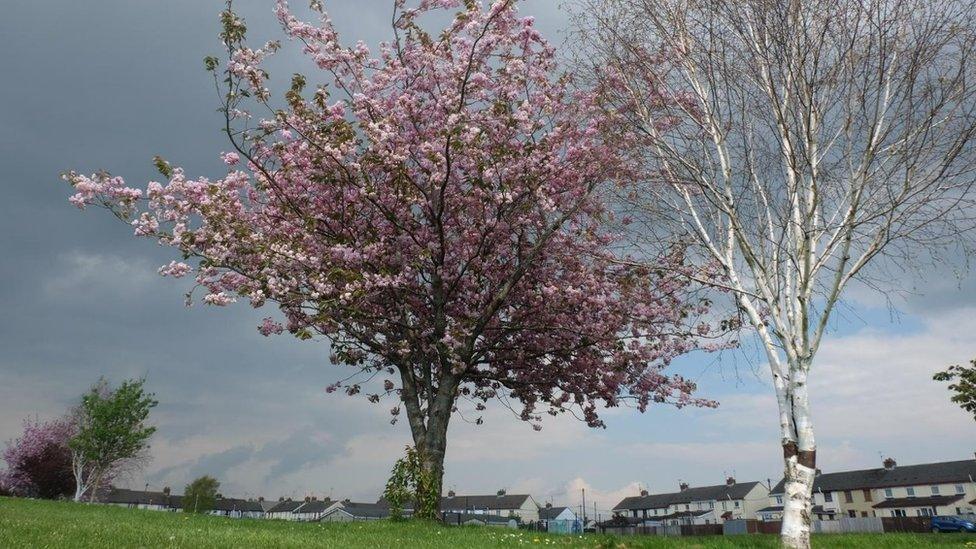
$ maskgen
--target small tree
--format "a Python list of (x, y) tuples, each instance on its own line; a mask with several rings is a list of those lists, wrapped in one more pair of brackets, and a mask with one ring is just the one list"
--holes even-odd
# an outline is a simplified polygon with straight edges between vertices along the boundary
[(411, 446), (407, 446), (404, 457), (396, 461), (384, 491), (384, 497), (390, 506), (390, 515), (393, 520), (403, 520), (406, 506), (410, 505), (414, 515), (423, 518), (432, 518), (437, 516), (440, 510), (440, 494), (429, 489), (430, 484), (435, 481), (431, 475), (423, 466), (424, 460), (419, 450)]
[(217, 497), (220, 482), (216, 479), (210, 476), (205, 475), (196, 479), (185, 487), (183, 499), (183, 510), (186, 512), (199, 513), (203, 514), (211, 511), (214, 507)]
[(958, 405), (963, 409), (973, 414), (976, 419), (976, 359), (970, 361), (970, 366), (953, 365), (944, 371), (936, 373), (932, 378), (937, 381), (952, 382), (948, 386), (949, 391), (954, 393), (950, 400)]
[(70, 418), (64, 417), (43, 423), (29, 420), (25, 421), (23, 433), (19, 438), (8, 442), (2, 456), (7, 465), (7, 470), (0, 474), (0, 484), (13, 494), (24, 496), (52, 499), (71, 496), (76, 488), (72, 472), (71, 452), (68, 443), (77, 430)]
[(157, 401), (143, 389), (144, 380), (127, 380), (113, 390), (105, 380), (99, 380), (83, 398), (75, 413), (77, 424), (77, 433), (69, 442), (72, 458), (72, 468), (76, 484), (74, 499), (79, 502), (89, 491), (91, 502), (95, 497), (95, 490), (107, 477), (117, 473), (125, 467), (138, 463), (148, 448), (148, 440), (155, 431), (155, 427), (145, 425), (151, 409), (157, 405)]

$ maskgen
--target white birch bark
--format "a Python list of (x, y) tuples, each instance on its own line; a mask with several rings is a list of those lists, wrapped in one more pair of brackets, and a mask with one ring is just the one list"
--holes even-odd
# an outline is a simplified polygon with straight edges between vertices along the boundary
[(72, 451), (72, 470), (76, 485), (75, 493), (73, 497), (73, 501), (78, 502), (82, 501), (89, 488), (88, 484), (89, 476), (85, 474), (86, 470), (86, 464), (84, 459), (78, 452)]

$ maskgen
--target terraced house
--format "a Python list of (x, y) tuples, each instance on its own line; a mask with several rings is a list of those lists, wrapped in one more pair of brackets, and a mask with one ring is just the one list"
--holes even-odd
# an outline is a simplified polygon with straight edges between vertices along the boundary
[(454, 491), (449, 491), (447, 496), (441, 498), (441, 512), (446, 513), (477, 514), (487, 514), (506, 517), (517, 516), (523, 522), (533, 522), (539, 520), (539, 506), (530, 494), (507, 494), (505, 490), (500, 490), (494, 495), (456, 495)]
[(645, 526), (661, 526), (711, 524), (722, 524), (727, 520), (754, 518), (758, 510), (766, 505), (768, 496), (768, 489), (759, 482), (738, 483), (733, 477), (728, 477), (725, 484), (692, 488), (686, 483), (681, 483), (679, 492), (652, 494), (645, 490), (638, 496), (625, 498), (613, 508), (614, 513), (627, 518), (630, 523)]
[[(901, 466), (892, 458), (886, 458), (880, 468), (826, 473), (818, 473), (814, 483), (814, 515), (820, 509), (825, 518), (842, 517), (887, 517), (973, 514), (976, 508), (976, 459)], [(761, 510), (756, 516), (761, 520), (778, 520), (782, 514), (784, 483), (782, 479), (770, 492), (770, 506)]]

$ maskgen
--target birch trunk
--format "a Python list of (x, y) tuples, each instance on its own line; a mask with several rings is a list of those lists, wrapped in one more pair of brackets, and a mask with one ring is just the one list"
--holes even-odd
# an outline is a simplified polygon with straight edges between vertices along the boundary
[(80, 502), (84, 496), (87, 488), (84, 476), (84, 464), (80, 457), (79, 457), (73, 453), (72, 458), (72, 470), (76, 485), (73, 501)]
[(807, 372), (805, 366), (791, 372), (791, 380), (785, 398), (778, 399), (781, 407), (785, 405), (786, 409), (780, 409), (781, 416), (788, 419), (783, 439), (784, 469), (784, 508), (781, 535), (782, 546), (794, 549), (808, 549), (810, 545), (813, 485), (816, 474), (816, 447), (810, 412), (806, 378)]

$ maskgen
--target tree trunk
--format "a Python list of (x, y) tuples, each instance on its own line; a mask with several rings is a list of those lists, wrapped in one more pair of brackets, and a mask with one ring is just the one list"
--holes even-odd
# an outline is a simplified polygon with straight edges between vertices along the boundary
[(811, 525), (813, 484), (816, 476), (816, 447), (810, 415), (805, 368), (798, 368), (791, 373), (791, 382), (785, 399), (781, 399), (781, 405), (786, 405), (785, 414), (789, 421), (790, 436), (785, 436), (783, 446), (785, 467), (784, 506), (781, 540), (782, 545), (791, 549), (809, 549)]
[(447, 432), (455, 401), (459, 380), (452, 374), (443, 375), (439, 381), (436, 394), (425, 411), (420, 407), (416, 395), (416, 388), (409, 376), (401, 370), (402, 378), (404, 383), (402, 399), (405, 405), (415, 447), (421, 454), (421, 477), (418, 482), (416, 508), (413, 516), (418, 519), (435, 520), (440, 519), (440, 501), (442, 489), (447, 439)]
[[(424, 481), (418, 488), (418, 501), (417, 518), (432, 520), (440, 519), (440, 502), (442, 491), (447, 438), (446, 439), (448, 421), (430, 421), (423, 446), (418, 446), (422, 451), (422, 477)], [(450, 418), (450, 409), (448, 409), (446, 418)]]
[(75, 493), (73, 499), (76, 502), (81, 502), (86, 490), (86, 485), (84, 477), (84, 468), (83, 463), (79, 460), (82, 459), (73, 454), (72, 465), (72, 470), (75, 480)]

